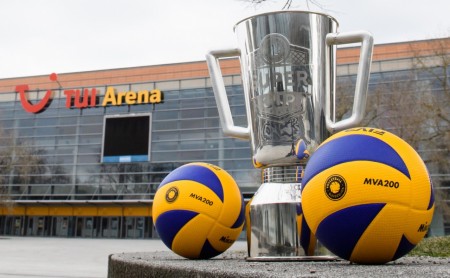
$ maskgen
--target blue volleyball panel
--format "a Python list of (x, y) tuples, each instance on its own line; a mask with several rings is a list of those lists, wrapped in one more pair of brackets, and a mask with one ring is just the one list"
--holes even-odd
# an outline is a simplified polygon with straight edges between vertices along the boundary
[(222, 253), (222, 251), (218, 251), (215, 249), (213, 247), (209, 242), (210, 241), (206, 240), (203, 246), (199, 256), (199, 259), (208, 259), (216, 256)]
[(162, 187), (163, 185), (174, 181), (185, 180), (191, 180), (202, 184), (207, 186), (216, 193), (216, 194), (220, 199), (223, 203), (224, 198), (224, 194), (221, 182), (214, 172), (207, 168), (199, 165), (186, 165), (178, 168), (171, 172), (161, 183), (158, 188)]
[(305, 254), (308, 254), (311, 238), (311, 231), (305, 220), (305, 217), (302, 217), (302, 221), (300, 239), (300, 245), (303, 247)]
[(296, 206), (296, 213), (297, 215), (301, 215), (303, 212), (301, 204), (297, 203)]
[(430, 184), (431, 190), (429, 203), (427, 209), (428, 210), (432, 208), (434, 204), (434, 202), (435, 200), (433, 187), (431, 179), (430, 180)]
[(316, 236), (323, 245), (336, 255), (344, 259), (349, 260), (353, 250), (361, 236), (369, 225), (382, 209), (386, 205), (383, 203), (377, 203), (373, 204), (366, 204), (349, 207), (334, 213), (326, 217), (319, 225), (316, 232)]
[(155, 225), (158, 234), (167, 247), (171, 248), (173, 240), (180, 229), (193, 218), (199, 214), (196, 212), (184, 210), (171, 210), (173, 211), (168, 211), (161, 214), (157, 219)]
[(401, 257), (405, 255), (411, 251), (415, 246), (414, 244), (413, 244), (403, 235), (398, 247), (396, 251), (392, 260), (396, 260)]
[(237, 228), (241, 226), (244, 222), (245, 218), (245, 204), (242, 195), (241, 196), (241, 209), (239, 214), (235, 222), (231, 227), (232, 229)]
[(434, 204), (434, 195), (433, 188), (431, 191), (429, 203), (427, 209), (428, 210), (432, 208)]
[(350, 135), (338, 138), (321, 145), (311, 157), (307, 164), (302, 182), (302, 189), (306, 186), (309, 180), (322, 171), (338, 164), (353, 161), (370, 161), (377, 162), (388, 165), (398, 170), (410, 179), (409, 171), (405, 163), (396, 150), (382, 140), (369, 136), (355, 134), (357, 135)]

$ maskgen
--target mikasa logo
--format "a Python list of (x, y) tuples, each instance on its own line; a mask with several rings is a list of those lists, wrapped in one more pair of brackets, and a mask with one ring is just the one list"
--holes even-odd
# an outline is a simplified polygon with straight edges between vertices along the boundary
[(426, 222), (425, 224), (421, 224), (418, 229), (417, 232), (427, 232), (429, 228), (430, 224), (429, 224)]
[(173, 202), (178, 198), (179, 192), (177, 187), (172, 187), (168, 189), (166, 193), (165, 198), (168, 203), (172, 203)]
[(227, 236), (228, 237), (222, 236), (219, 240), (225, 243), (226, 243), (230, 244), (234, 242), (235, 241), (231, 239)]
[(347, 190), (346, 182), (344, 178), (342, 176), (338, 175), (332, 175), (326, 180), (325, 187), (325, 193), (328, 198), (333, 201), (335, 201), (339, 200), (343, 198)]

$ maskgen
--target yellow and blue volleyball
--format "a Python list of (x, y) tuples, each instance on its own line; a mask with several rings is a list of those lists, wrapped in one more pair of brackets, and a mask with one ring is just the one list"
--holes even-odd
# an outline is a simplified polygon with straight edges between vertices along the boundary
[(307, 146), (303, 139), (301, 139), (296, 143), (295, 148), (295, 153), (298, 159), (300, 160), (309, 158), (310, 154), (308, 150), (307, 151)]
[(265, 166), (265, 165), (257, 161), (256, 158), (253, 157), (252, 162), (253, 162), (253, 166), (256, 168), (261, 168)]
[(153, 215), (153, 222), (158, 233), (165, 245), (178, 255), (191, 259), (206, 259), (214, 257), (227, 250), (239, 236), (243, 228), (245, 216), (244, 212), (245, 208), (243, 198), (238, 186), (232, 176), (224, 170), (214, 165), (199, 162), (187, 164), (174, 170), (162, 181), (157, 190), (154, 198), (152, 211)]
[(373, 128), (354, 128), (339, 132), (322, 143), (307, 163), (302, 183), (302, 207), (304, 216), (308, 225), (319, 241), (334, 254), (344, 259), (360, 264), (380, 264), (395, 260), (405, 255), (417, 245), (426, 234), (431, 223), (435, 205), (432, 184), (426, 166), (416, 151), (406, 142), (390, 132)]

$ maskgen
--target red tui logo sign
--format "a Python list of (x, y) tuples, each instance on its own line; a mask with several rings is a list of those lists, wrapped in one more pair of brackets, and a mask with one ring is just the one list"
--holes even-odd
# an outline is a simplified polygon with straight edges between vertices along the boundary
[[(157, 104), (163, 102), (163, 94), (159, 89), (147, 90), (142, 90), (138, 92), (131, 91), (123, 92), (118, 92), (112, 87), (108, 87), (105, 93), (101, 106), (107, 106), (111, 105), (115, 106), (125, 104), (129, 105), (140, 104)], [(64, 94), (66, 97), (66, 108), (76, 108), (80, 109), (92, 107), (97, 107), (97, 95), (98, 91), (94, 88), (90, 89), (84, 89), (83, 91), (76, 89), (65, 90)], [(15, 89), (20, 95), (20, 100), (24, 110), (30, 113), (42, 113), (50, 105), (53, 98), (53, 90), (47, 90), (43, 98), (39, 101), (35, 103), (31, 103), (28, 99), (27, 92), (29, 89), (29, 85), (17, 85)], [(53, 72), (49, 77), (51, 81), (57, 82), (61, 88), (61, 84), (57, 81), (57, 75)]]

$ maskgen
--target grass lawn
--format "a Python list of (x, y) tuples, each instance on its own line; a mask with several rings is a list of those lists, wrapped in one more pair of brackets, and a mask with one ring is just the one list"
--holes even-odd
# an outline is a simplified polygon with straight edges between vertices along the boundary
[(450, 236), (445, 236), (443, 237), (438, 237), (424, 238), (407, 256), (421, 256), (444, 257), (450, 257)]

